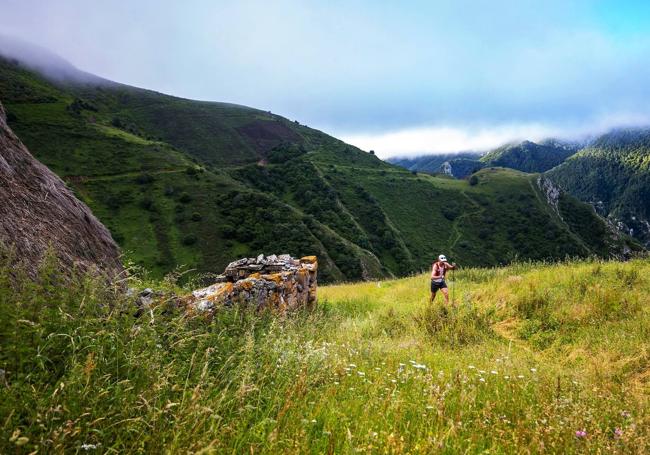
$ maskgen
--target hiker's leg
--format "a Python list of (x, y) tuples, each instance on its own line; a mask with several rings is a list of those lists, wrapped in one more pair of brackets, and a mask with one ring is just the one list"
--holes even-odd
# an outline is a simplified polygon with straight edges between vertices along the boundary
[(437, 291), (433, 290), (432, 289), (429, 302), (432, 303), (434, 300), (436, 296), (436, 292)]
[(441, 290), (443, 294), (445, 301), (446, 304), (449, 304), (449, 301), (448, 288), (442, 288)]

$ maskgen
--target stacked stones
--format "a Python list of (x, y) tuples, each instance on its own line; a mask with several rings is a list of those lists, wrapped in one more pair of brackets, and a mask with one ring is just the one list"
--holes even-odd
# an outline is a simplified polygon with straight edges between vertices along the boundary
[(235, 304), (244, 304), (253, 305), (258, 309), (269, 309), (281, 311), (313, 306), (316, 302), (317, 280), (317, 258), (313, 256), (304, 257), (298, 260), (284, 253), (284, 255), (271, 255), (267, 257), (260, 255), (256, 258), (243, 258), (229, 264), (222, 275), (218, 276), (215, 284), (195, 291), (185, 299), (186, 305), (198, 311), (210, 311), (220, 306), (231, 306)]

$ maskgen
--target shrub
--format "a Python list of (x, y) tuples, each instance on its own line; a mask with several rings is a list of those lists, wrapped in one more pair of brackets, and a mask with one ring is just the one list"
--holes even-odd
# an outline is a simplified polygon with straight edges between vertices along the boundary
[(472, 175), (469, 180), (469, 184), (472, 186), (474, 186), (478, 184), (479, 182), (479, 180), (477, 176), (476, 175)]
[(140, 201), (140, 205), (143, 209), (151, 211), (155, 210), (155, 207), (154, 202), (152, 198), (148, 196), (146, 196)]
[(197, 212), (193, 212), (191, 216), (192, 221), (198, 221), (202, 220), (202, 216), (201, 213)]
[(192, 197), (186, 192), (183, 192), (179, 198), (179, 200), (180, 202), (185, 204), (190, 202), (192, 201)]
[(197, 238), (196, 235), (192, 234), (187, 234), (189, 235), (184, 236), (182, 241), (184, 245), (188, 246), (193, 245), (197, 242)]
[(150, 174), (151, 173), (143, 172), (136, 178), (136, 182), (141, 185), (148, 184), (152, 183), (154, 181), (154, 177)]

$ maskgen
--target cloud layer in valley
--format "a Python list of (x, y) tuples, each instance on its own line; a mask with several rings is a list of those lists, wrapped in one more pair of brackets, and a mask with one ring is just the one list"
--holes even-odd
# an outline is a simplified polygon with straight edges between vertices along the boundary
[(536, 139), (539, 135), (567, 136), (591, 133), (617, 119), (620, 124), (637, 123), (650, 117), (650, 31), (650, 3), (641, 1), (535, 1), (531, 0), (378, 2), (373, 0), (318, 2), (245, 0), (234, 2), (199, 0), (184, 2), (159, 0), (92, 2), (77, 0), (0, 0), (0, 33), (30, 41), (52, 50), (79, 68), (105, 78), (189, 98), (233, 102), (270, 110), (339, 136), (365, 148), (374, 148), (381, 156), (487, 148), (520, 138)]

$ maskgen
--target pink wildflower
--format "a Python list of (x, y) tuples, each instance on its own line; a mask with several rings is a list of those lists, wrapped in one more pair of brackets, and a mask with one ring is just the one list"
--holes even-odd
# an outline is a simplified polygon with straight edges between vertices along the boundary
[(585, 429), (581, 429), (583, 430), (578, 430), (575, 432), (575, 436), (578, 438), (585, 438), (587, 435), (587, 433)]

